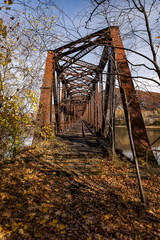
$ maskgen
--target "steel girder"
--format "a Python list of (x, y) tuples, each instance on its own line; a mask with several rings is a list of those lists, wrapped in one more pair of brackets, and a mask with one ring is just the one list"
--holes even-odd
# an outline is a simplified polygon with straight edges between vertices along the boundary
[(38, 125), (43, 127), (49, 125), (51, 121), (52, 109), (51, 111), (52, 105), (52, 90), (53, 90), (52, 86), (53, 70), (53, 54), (52, 52), (48, 52), (46, 61), (45, 70), (42, 87), (41, 88), (41, 94), (40, 99), (39, 108), (37, 116)]
[[(124, 109), (124, 112), (127, 106), (130, 116), (133, 139), (136, 147), (137, 154), (139, 154), (139, 150), (147, 148), (149, 146), (149, 142), (140, 108), (132, 78), (118, 27), (112, 27), (103, 29), (78, 40), (65, 45), (57, 49), (48, 51), (45, 70), (38, 113), (37, 118), (40, 126), (44, 126), (55, 123), (56, 134), (81, 117), (90, 124), (98, 135), (105, 136), (106, 132), (106, 118), (108, 109), (110, 104), (110, 126), (108, 134), (106, 136), (109, 141), (113, 142), (114, 135), (113, 131), (114, 127), (115, 97), (115, 76), (118, 80)], [(103, 46), (103, 50), (98, 65), (84, 61), (85, 60), (80, 59), (99, 46)], [(54, 116), (52, 112), (53, 106), (54, 104)], [(105, 84), (103, 75), (106, 75)], [(54, 102), (52, 104), (52, 98), (54, 98)]]

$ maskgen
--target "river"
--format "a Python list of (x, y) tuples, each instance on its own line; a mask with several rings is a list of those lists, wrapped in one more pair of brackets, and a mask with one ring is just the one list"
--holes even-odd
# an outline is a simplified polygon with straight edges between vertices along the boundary
[[(116, 148), (122, 149), (124, 154), (128, 157), (132, 158), (132, 154), (130, 146), (128, 134), (127, 129), (124, 125), (124, 127), (120, 126), (121, 127), (116, 127)], [(147, 132), (150, 143), (150, 144), (156, 139), (160, 136), (160, 128), (149, 127), (148, 129), (147, 127)], [(154, 154), (159, 165), (160, 165), (160, 152), (154, 152)], [(160, 149), (160, 139), (158, 142), (154, 144), (152, 148), (155, 149)]]

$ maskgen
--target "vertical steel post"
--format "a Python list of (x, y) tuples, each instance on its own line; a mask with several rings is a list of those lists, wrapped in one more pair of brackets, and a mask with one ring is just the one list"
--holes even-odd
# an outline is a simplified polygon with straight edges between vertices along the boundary
[[(124, 93), (125, 91), (128, 106), (128, 110), (130, 115), (131, 124), (131, 128), (133, 139), (135, 145), (137, 156), (141, 157), (145, 157), (145, 149), (150, 145), (147, 134), (140, 107), (139, 102), (137, 97), (129, 67), (126, 57), (124, 47), (123, 45), (118, 27), (114, 27), (110, 28), (110, 33), (112, 38), (113, 44), (116, 54), (116, 59), (115, 59), (117, 66), (117, 71), (121, 81), (121, 88), (123, 88)], [(152, 153), (152, 157), (151, 160), (152, 162), (156, 162), (155, 158), (154, 157)], [(123, 98), (122, 94), (121, 92), (122, 100)]]
[(97, 114), (97, 119), (96, 130), (97, 134), (99, 130), (99, 126), (98, 115), (99, 111), (98, 113), (98, 105), (97, 108), (97, 112), (96, 110)]
[(53, 66), (53, 70), (54, 68), (53, 75), (53, 93), (54, 99), (55, 115), (55, 123), (56, 121), (55, 130), (55, 134), (58, 134), (60, 129), (60, 125), (59, 120), (60, 122), (59, 115), (59, 107), (57, 90), (57, 86), (56, 71), (56, 67), (54, 63)]
[(115, 50), (111, 49), (111, 55), (110, 53), (111, 59), (111, 64), (110, 81), (110, 117), (109, 126), (109, 130), (107, 138), (111, 149), (112, 155), (116, 154), (115, 153), (115, 66), (114, 68), (115, 62), (114, 51)]
[(95, 94), (96, 90), (96, 84), (94, 79), (93, 86), (93, 94), (92, 92), (93, 96), (93, 126), (95, 131), (96, 125), (96, 105), (95, 98), (96, 92)]
[(103, 89), (103, 76), (101, 72), (99, 75), (100, 81), (99, 79), (100, 87), (100, 92), (99, 90), (100, 98), (100, 117), (99, 121), (101, 133), (102, 131), (102, 121), (104, 113), (104, 101), (103, 94), (104, 96)]
[(88, 124), (90, 121), (90, 103), (89, 101), (87, 107), (88, 105), (88, 119), (87, 117)]
[(53, 54), (52, 52), (48, 52), (46, 61), (45, 70), (42, 87), (41, 88), (41, 94), (40, 98), (39, 107), (37, 115), (37, 121), (39, 126), (43, 127), (51, 124), (51, 116), (52, 112), (51, 107), (52, 109), (52, 88), (53, 70), (53, 65), (54, 61), (53, 58)]
[(62, 82), (62, 92), (60, 105), (61, 117), (60, 116), (61, 121), (61, 125), (62, 131), (64, 129), (65, 115), (65, 85), (63, 80)]
[(106, 79), (105, 95), (104, 98), (104, 109), (103, 113), (102, 126), (102, 133), (104, 136), (104, 134), (106, 123), (107, 112), (109, 99), (110, 88), (111, 80), (111, 59), (109, 59), (108, 63), (108, 67)]

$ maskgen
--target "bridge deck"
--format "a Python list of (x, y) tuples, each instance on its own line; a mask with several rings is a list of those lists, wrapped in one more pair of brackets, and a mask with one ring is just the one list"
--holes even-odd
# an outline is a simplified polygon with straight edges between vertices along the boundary
[(80, 121), (72, 125), (72, 127), (58, 135), (59, 139), (61, 139), (66, 146), (66, 151), (62, 153), (54, 153), (54, 163), (58, 164), (58, 167), (64, 167), (73, 172), (79, 175), (81, 174), (94, 175), (101, 175), (102, 173), (100, 164), (101, 165), (104, 161), (103, 157), (103, 153), (100, 145), (99, 145), (94, 137), (84, 125), (84, 129), (86, 136), (87, 137), (83, 137), (82, 132), (82, 122)]

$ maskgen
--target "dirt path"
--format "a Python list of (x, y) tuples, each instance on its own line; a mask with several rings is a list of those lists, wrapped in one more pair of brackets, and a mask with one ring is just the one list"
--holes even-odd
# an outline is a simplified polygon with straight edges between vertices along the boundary
[(139, 193), (135, 176), (134, 165), (125, 161), (121, 161), (117, 158), (113, 160), (109, 158), (103, 158), (103, 154), (96, 140), (92, 138), (89, 132), (85, 128), (86, 138), (82, 138), (81, 123), (79, 122), (73, 126), (70, 130), (65, 132), (58, 137), (42, 143), (34, 149), (29, 149), (20, 154), (13, 163), (6, 163), (0, 162), (0, 196), (1, 200), (0, 205), (0, 239), (18, 240), (25, 239), (32, 240), (36, 239), (45, 240), (105, 240), (109, 239), (114, 240), (125, 239), (123, 240), (160, 239), (160, 214), (159, 203), (160, 199), (159, 180), (160, 182), (159, 170), (150, 171), (142, 169), (144, 173), (143, 184), (146, 196), (149, 206), (146, 210), (140, 205)]

